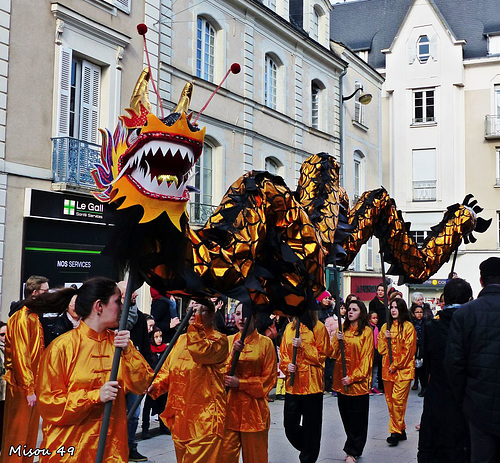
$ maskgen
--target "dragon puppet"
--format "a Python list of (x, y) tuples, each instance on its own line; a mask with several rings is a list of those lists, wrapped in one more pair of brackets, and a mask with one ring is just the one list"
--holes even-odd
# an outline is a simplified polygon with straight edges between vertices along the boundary
[(392, 264), (389, 273), (401, 275), (404, 282), (424, 282), (446, 262), (462, 241), (475, 240), (471, 232), (485, 232), (491, 222), (476, 216), (482, 210), (469, 195), (464, 202), (449, 207), (440, 223), (433, 228), (421, 247), (410, 238), (409, 227), (384, 188), (365, 192), (350, 211), (347, 194), (339, 185), (339, 166), (332, 156), (322, 153), (311, 155), (302, 166), (297, 189), (294, 193), (287, 187), (282, 178), (263, 171), (249, 171), (232, 184), (213, 214), (201, 229), (190, 229), (187, 208), (190, 188), (188, 184), (197, 160), (202, 156), (205, 130), (192, 123), (189, 107), (193, 87), (191, 83), (186, 84), (176, 108), (162, 120), (152, 114), (148, 94), (149, 71), (145, 69), (139, 78), (126, 115), (121, 116), (114, 134), (104, 130), (100, 162), (92, 173), (98, 190), (94, 194), (99, 200), (116, 205), (116, 232), (106, 251), (124, 264), (135, 267), (142, 279), (158, 290), (178, 294), (222, 294), (282, 313), (299, 315), (313, 303), (325, 286), (325, 266), (330, 263), (348, 266), (364, 243), (372, 236), (379, 238), (385, 261)]

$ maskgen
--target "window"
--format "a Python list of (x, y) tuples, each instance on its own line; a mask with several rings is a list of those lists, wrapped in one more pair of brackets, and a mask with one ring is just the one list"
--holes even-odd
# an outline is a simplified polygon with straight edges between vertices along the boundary
[(214, 82), (214, 69), (215, 47), (215, 36), (216, 32), (214, 27), (203, 17), (197, 17), (197, 39), (196, 62), (196, 76), (211, 82)]
[(364, 105), (362, 105), (359, 99), (363, 91), (363, 87), (361, 83), (357, 82), (355, 84), (355, 90), (356, 90), (361, 87), (361, 90), (355, 94), (355, 116), (354, 118), (355, 122), (359, 123), (360, 124), (365, 125), (365, 112)]
[(265, 60), (265, 75), (264, 98), (265, 106), (266, 106), (272, 109), (276, 109), (277, 79), (277, 66), (274, 60), (268, 55), (266, 55)]
[(420, 63), (426, 63), (428, 60), (430, 56), (430, 43), (429, 39), (427, 35), (423, 35), (418, 38), (417, 43), (417, 56)]
[(428, 232), (426, 231), (411, 231), (410, 234), (411, 237), (416, 244), (421, 247), (423, 244), (427, 236)]
[(497, 248), (499, 248), (500, 250), (500, 211), (497, 211)]
[(195, 167), (195, 180), (194, 178), (195, 187), (200, 191), (195, 193), (195, 203), (212, 206), (213, 197), (212, 178), (213, 171), (212, 167), (213, 147), (205, 143), (202, 155), (197, 161)]
[(500, 147), (496, 147), (496, 184), (494, 185), (499, 186), (500, 186)]
[(320, 15), (316, 8), (313, 8), (312, 17), (312, 38), (317, 41), (319, 40), (319, 33)]
[(369, 54), (369, 50), (359, 50), (361, 51), (357, 51), (356, 54), (358, 57), (367, 63), (368, 62)]
[(312, 117), (311, 126), (316, 129), (319, 129), (319, 101), (321, 89), (314, 81), (311, 86), (311, 113)]
[(418, 90), (413, 92), (414, 94), (414, 113), (413, 124), (431, 122), (435, 121), (434, 102), (434, 90)]
[(435, 201), (436, 199), (437, 182), (436, 177), (436, 154), (435, 149), (422, 149), (418, 150), (413, 150), (412, 156), (413, 170), (413, 202), (424, 201)]
[(366, 269), (369, 270), (373, 270), (373, 240), (371, 237), (367, 242), (367, 254)]
[(264, 0), (263, 3), (264, 5), (274, 11), (276, 11), (276, 0)]
[(494, 36), (488, 36), (488, 55), (500, 55), (500, 35), (496, 35)]
[(282, 166), (280, 162), (275, 158), (271, 157), (267, 157), (265, 160), (265, 170), (270, 173), (274, 175), (281, 175), (280, 172)]
[(75, 138), (87, 142), (96, 144), (98, 140), (99, 116), (99, 109), (101, 78), (101, 68), (90, 62), (74, 56), (71, 49), (63, 48), (61, 57), (60, 80), (60, 91), (58, 121), (58, 136)]
[(353, 175), (353, 204), (358, 200), (364, 189), (363, 166), (364, 154), (358, 150), (354, 152)]
[(498, 117), (500, 117), (500, 85), (495, 85), (494, 88), (495, 108), (495, 115)]

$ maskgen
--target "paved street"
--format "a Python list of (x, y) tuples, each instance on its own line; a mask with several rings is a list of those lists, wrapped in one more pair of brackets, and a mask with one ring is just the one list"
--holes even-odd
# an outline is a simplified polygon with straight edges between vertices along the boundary
[[(415, 429), (415, 425), (419, 422), (423, 399), (417, 396), (417, 391), (411, 391), (408, 406), (406, 418), (408, 440), (400, 443), (397, 447), (389, 447), (385, 440), (388, 436), (388, 414), (384, 396), (370, 396), (370, 415), (368, 439), (364, 454), (358, 461), (366, 463), (405, 463), (416, 462), (416, 455), (418, 439), (418, 433)], [(342, 449), (345, 440), (345, 436), (338, 411), (336, 398), (329, 395), (324, 397), (324, 412), (322, 442), (321, 450), (318, 463), (336, 462), (344, 461), (345, 455)], [(298, 462), (298, 452), (290, 445), (285, 436), (282, 420), (283, 412), (283, 401), (276, 401), (270, 404), (271, 414), (271, 426), (269, 438), (269, 463), (289, 463)], [(175, 463), (175, 455), (172, 441), (170, 436), (161, 435), (145, 441), (139, 441), (138, 450), (149, 458), (151, 463)]]

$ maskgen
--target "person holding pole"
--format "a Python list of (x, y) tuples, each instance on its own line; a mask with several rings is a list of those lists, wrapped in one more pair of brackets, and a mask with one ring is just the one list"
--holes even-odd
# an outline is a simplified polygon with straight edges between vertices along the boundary
[[(361, 456), (367, 439), (369, 403), (369, 397), (374, 350), (374, 339), (373, 332), (369, 325), (368, 313), (365, 304), (358, 300), (353, 300), (349, 305), (346, 320), (343, 325), (343, 330), (338, 330), (332, 339), (332, 358), (336, 359), (334, 374), (334, 381), (333, 388), (337, 393), (339, 411), (347, 438), (343, 449), (346, 453), (346, 463), (355, 463), (356, 459)], [(340, 341), (344, 342), (346, 370), (346, 375), (343, 375), (342, 368)]]
[[(331, 355), (331, 347), (327, 330), (323, 324), (318, 321), (317, 311), (309, 310), (300, 318), (300, 322), (296, 319), (286, 327), (280, 348), (281, 360), (280, 369), (287, 377), (284, 410), (284, 420), (285, 434), (290, 442), (300, 453), (299, 458), (301, 463), (316, 463), (319, 454), (321, 440), (325, 358)], [(297, 350), (296, 365), (292, 362), (294, 346)], [(291, 373), (295, 374), (292, 387), (291, 383)], [(295, 334), (298, 325), (300, 335)]]
[[(378, 350), (382, 357), (382, 375), (384, 383), (385, 395), (390, 417), (389, 426), (390, 435), (387, 439), (389, 446), (397, 446), (400, 440), (406, 440), (406, 426), (404, 421), (408, 397), (415, 372), (416, 334), (406, 302), (402, 299), (397, 299), (391, 302), (389, 321), (390, 325), (384, 324), (379, 334), (378, 341)], [(392, 350), (392, 363), (389, 354), (389, 342)]]
[[(268, 436), (270, 424), (270, 414), (267, 396), (274, 386), (277, 378), (277, 361), (276, 354), (272, 340), (265, 336), (259, 334), (255, 326), (256, 316), (252, 315), (249, 321), (245, 316), (241, 302), (234, 311), (235, 323), (240, 333), (228, 337), (230, 354), (226, 363), (228, 371), (236, 352), (241, 352), (234, 376), (225, 375), (225, 385), (229, 388), (226, 427), (219, 459), (220, 463), (238, 463), (240, 458), (241, 449), (244, 463), (268, 463)], [(243, 344), (241, 337), (246, 322), (249, 323), (247, 334)]]
[[(131, 343), (129, 331), (113, 331), (118, 325), (122, 309), (121, 293), (115, 282), (106, 278), (95, 278), (85, 282), (79, 289), (67, 288), (39, 296), (33, 303), (56, 309), (65, 309), (72, 297), (76, 294), (75, 311), (82, 319), (80, 325), (55, 339), (49, 346), (42, 357), (36, 391), (40, 413), (43, 419), (43, 440), (40, 446), (41, 452), (39, 461), (43, 463), (81, 461), (94, 461), (97, 453), (98, 439), (105, 402), (114, 401), (113, 413), (107, 431), (107, 444), (104, 455), (104, 461), (125, 462), (128, 457), (128, 445), (123, 433), (127, 428), (125, 396), (127, 392), (140, 393), (146, 389), (154, 374), (142, 356)], [(109, 380), (115, 348), (122, 348), (120, 368), (116, 382)]]
[(160, 370), (148, 393), (155, 399), (168, 391), (167, 405), (160, 417), (172, 433), (177, 463), (217, 463), (223, 435), (226, 412), (226, 397), (223, 372), (228, 354), (228, 338), (214, 329), (215, 306), (212, 301), (206, 298), (193, 298), (189, 304), (189, 309), (193, 309), (193, 314), (190, 319), (187, 333), (180, 336), (162, 368)]

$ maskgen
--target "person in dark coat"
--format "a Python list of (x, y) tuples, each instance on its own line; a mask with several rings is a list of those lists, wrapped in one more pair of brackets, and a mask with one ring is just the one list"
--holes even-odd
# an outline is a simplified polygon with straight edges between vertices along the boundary
[(153, 288), (151, 286), (150, 293), (152, 298), (151, 309), (151, 314), (155, 321), (155, 325), (162, 330), (162, 335), (164, 343), (169, 343), (176, 331), (176, 327), (180, 322), (175, 300), (170, 295), (162, 294)]
[(424, 326), (425, 333), (422, 349), (424, 363), (430, 376), (425, 397), (420, 427), (417, 459), (419, 463), (464, 463), (469, 462), (470, 445), (467, 425), (460, 406), (453, 396), (452, 390), (444, 369), (444, 359), (449, 331), (452, 318), (460, 306), (472, 299), (472, 288), (468, 282), (459, 278), (449, 280), (444, 289), (445, 305), (438, 319), (427, 321)]
[(492, 257), (480, 263), (480, 281), (483, 288), (477, 299), (461, 306), (453, 316), (448, 339), (445, 360), (445, 366), (450, 384), (457, 400), (462, 404), (464, 413), (468, 422), (471, 439), (471, 462), (496, 463), (500, 462), (500, 258)]
[(373, 312), (377, 313), (378, 317), (378, 322), (377, 326), (380, 330), (386, 321), (386, 306), (384, 300), (385, 289), (383, 283), (380, 283), (377, 287), (376, 295), (369, 304), (369, 312)]

